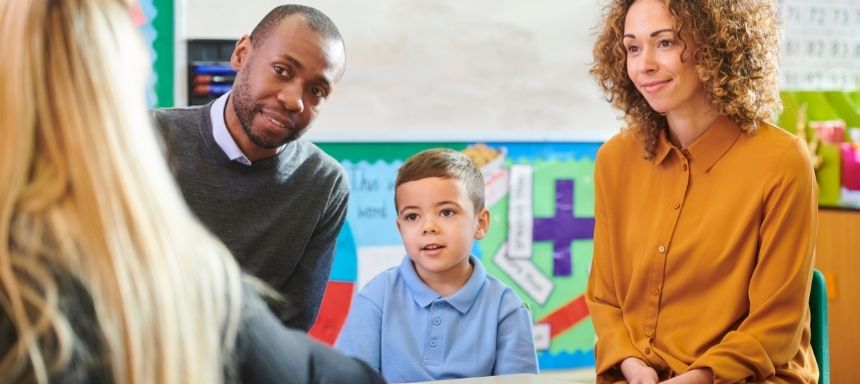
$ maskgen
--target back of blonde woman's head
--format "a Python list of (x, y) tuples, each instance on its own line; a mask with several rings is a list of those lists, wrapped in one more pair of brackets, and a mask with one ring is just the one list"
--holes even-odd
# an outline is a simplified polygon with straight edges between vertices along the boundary
[[(682, 39), (693, 38), (700, 48), (695, 53), (696, 69), (707, 93), (716, 109), (748, 132), (754, 132), (758, 123), (772, 119), (781, 106), (778, 91), (778, 63), (779, 33), (775, 2), (771, 0), (655, 0), (664, 3), (676, 21), (675, 32)], [(591, 72), (610, 102), (624, 114), (629, 129), (643, 136), (647, 157), (652, 157), (658, 136), (667, 126), (666, 118), (652, 109), (627, 75), (626, 54), (622, 41), (627, 11), (636, 0), (609, 0), (593, 51), (594, 61)]]
[(129, 0), (0, 0), (0, 124), (0, 322), (9, 321), (14, 332), (11, 349), (0, 351), (0, 382), (46, 381), (66, 369), (81, 337), (56, 304), (65, 292), (58, 275), (69, 276), (81, 284), (92, 302), (95, 333), (103, 344), (104, 356), (97, 356), (114, 381), (128, 383), (221, 382), (223, 364), (236, 333), (241, 285), (238, 269), (225, 249), (191, 217), (165, 165), (146, 111), (145, 87), (150, 61), (129, 16)]

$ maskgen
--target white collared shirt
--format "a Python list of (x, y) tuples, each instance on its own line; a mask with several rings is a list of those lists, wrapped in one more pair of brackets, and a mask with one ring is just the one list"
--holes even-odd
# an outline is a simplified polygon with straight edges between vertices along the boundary
[(230, 134), (227, 128), (225, 118), (225, 111), (226, 105), (230, 92), (228, 92), (218, 98), (211, 106), (210, 113), (214, 138), (219, 147), (221, 148), (231, 161), (235, 161), (250, 166), (252, 163), (241, 150)]

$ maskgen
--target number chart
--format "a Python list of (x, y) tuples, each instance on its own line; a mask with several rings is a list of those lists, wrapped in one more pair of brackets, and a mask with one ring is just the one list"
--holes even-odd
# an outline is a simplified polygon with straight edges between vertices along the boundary
[(783, 37), (781, 44), (781, 88), (791, 90), (843, 90), (860, 89), (860, 0), (779, 0)]

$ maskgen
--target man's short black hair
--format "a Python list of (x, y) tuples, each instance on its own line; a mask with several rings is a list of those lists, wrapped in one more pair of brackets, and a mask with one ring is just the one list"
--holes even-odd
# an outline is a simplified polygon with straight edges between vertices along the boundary
[(278, 24), (285, 18), (292, 15), (299, 15), (303, 17), (310, 28), (316, 32), (325, 39), (332, 40), (343, 43), (342, 37), (338, 29), (330, 18), (320, 11), (314, 8), (302, 5), (294, 4), (285, 4), (277, 7), (273, 9), (259, 22), (250, 35), (252, 43), (256, 46), (264, 41)]

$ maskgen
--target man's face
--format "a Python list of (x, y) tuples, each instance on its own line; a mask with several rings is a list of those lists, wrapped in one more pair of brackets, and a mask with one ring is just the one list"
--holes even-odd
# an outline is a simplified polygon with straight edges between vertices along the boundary
[[(234, 51), (231, 61), (233, 68), (237, 70), (237, 77), (230, 97), (235, 117), (228, 112), (227, 121), (231, 134), (246, 154), (274, 149), (301, 136), (314, 120), (343, 73), (345, 56), (342, 44), (334, 40), (326, 40), (308, 26), (302, 16), (292, 15), (284, 19), (261, 41), (252, 42), (248, 36), (242, 38)], [(241, 126), (241, 132), (236, 128), (235, 119)]]

